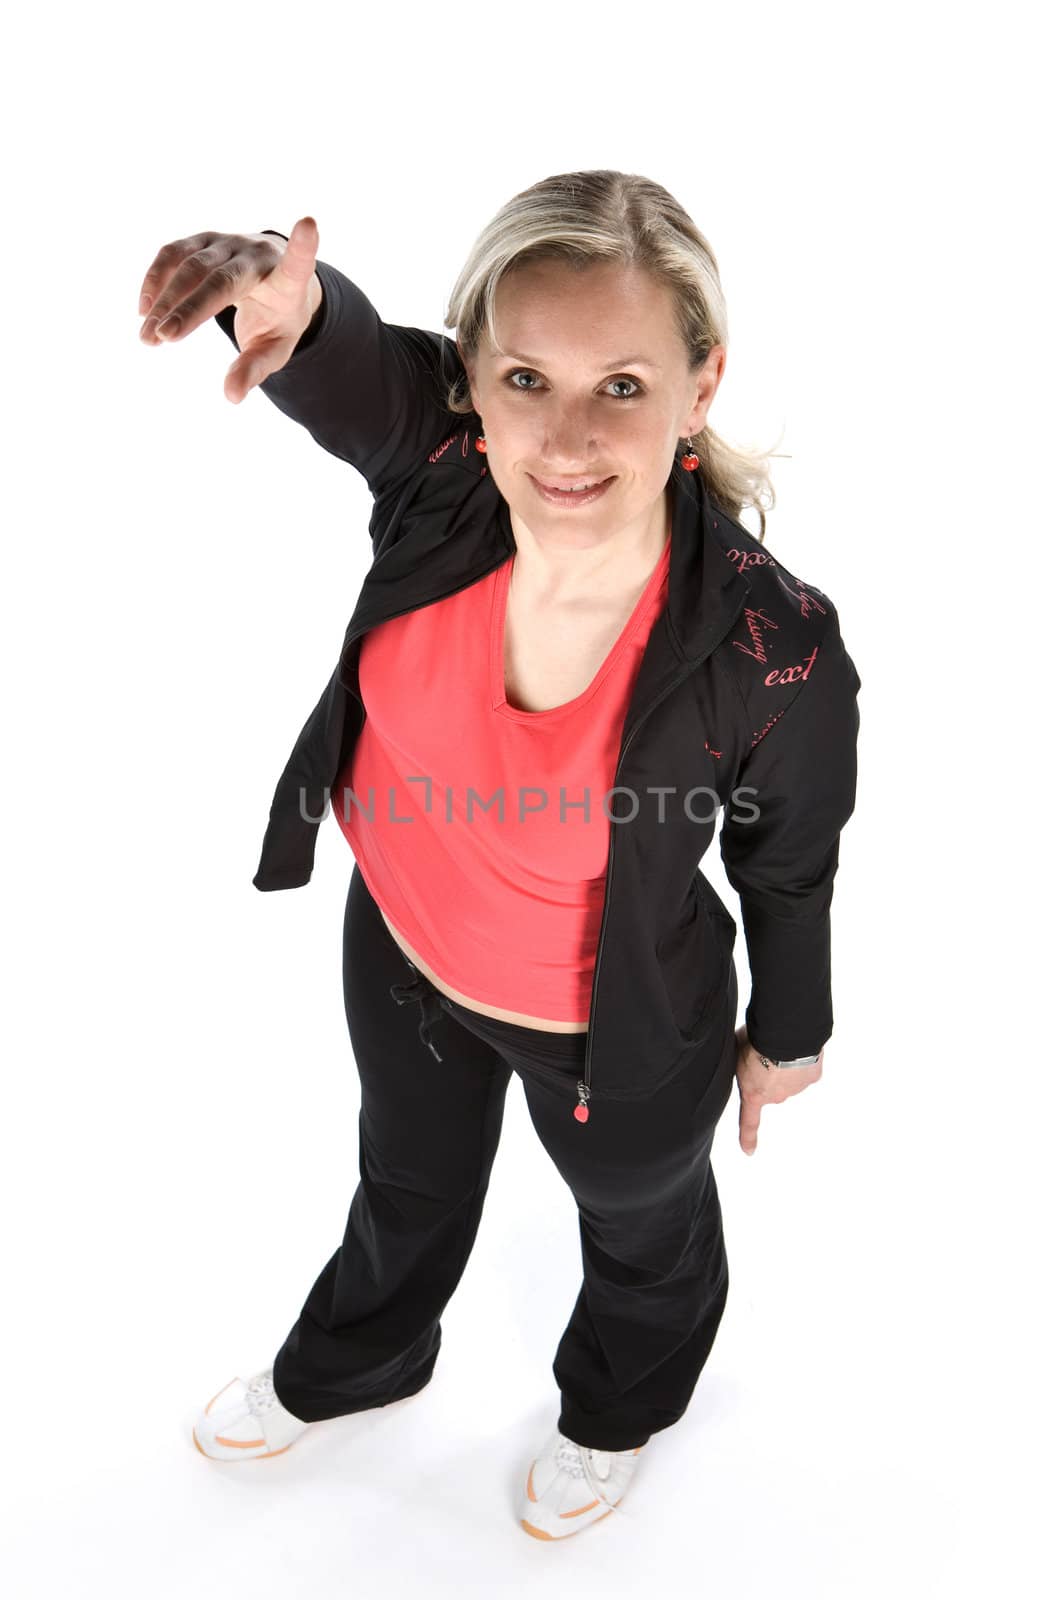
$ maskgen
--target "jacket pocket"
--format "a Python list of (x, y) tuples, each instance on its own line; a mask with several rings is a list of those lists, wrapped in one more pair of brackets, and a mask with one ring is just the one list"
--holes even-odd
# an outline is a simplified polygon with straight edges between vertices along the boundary
[(714, 1020), (713, 1000), (722, 995), (728, 982), (736, 929), (734, 921), (720, 906), (709, 908), (694, 877), (684, 911), (678, 923), (657, 942), (656, 954), (672, 1017), (684, 1043), (696, 1043), (702, 1039)]

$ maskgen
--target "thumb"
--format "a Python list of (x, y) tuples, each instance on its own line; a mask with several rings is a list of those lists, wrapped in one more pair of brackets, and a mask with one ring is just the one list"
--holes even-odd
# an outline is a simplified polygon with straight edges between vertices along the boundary
[(280, 259), (270, 274), (271, 279), (282, 276), (291, 284), (300, 287), (306, 286), (314, 274), (319, 240), (319, 233), (316, 220), (307, 214), (296, 221)]

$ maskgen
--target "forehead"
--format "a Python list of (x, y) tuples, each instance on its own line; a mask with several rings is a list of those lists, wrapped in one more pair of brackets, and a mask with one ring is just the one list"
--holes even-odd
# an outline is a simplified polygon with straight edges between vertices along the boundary
[(577, 354), (607, 365), (647, 362), (657, 367), (666, 361), (678, 337), (674, 314), (675, 304), (672, 288), (637, 266), (616, 262), (591, 263), (580, 269), (558, 261), (531, 262), (513, 269), (498, 282), (494, 304), (494, 320), (499, 349), (486, 340), (490, 353), (497, 358), (504, 354), (517, 359), (564, 358)]

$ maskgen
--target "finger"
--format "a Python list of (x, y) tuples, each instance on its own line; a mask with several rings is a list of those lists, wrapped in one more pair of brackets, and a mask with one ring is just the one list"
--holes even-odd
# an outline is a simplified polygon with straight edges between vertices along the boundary
[(742, 1150), (747, 1154), (753, 1154), (757, 1146), (757, 1136), (760, 1122), (761, 1102), (756, 1102), (742, 1098), (740, 1103), (739, 1126), (739, 1140)]
[(282, 286), (303, 289), (310, 281), (315, 271), (319, 237), (318, 227), (314, 218), (308, 215), (296, 220), (280, 260), (270, 276)]
[(275, 339), (257, 339), (248, 345), (228, 370), (224, 382), (224, 394), (232, 403), (239, 404), (248, 392), (286, 364), (294, 343), (286, 338)]
[[(158, 295), (140, 330), (140, 337), (147, 343), (169, 342), (174, 338), (184, 337), (217, 311), (232, 303), (244, 278), (243, 270), (232, 263), (245, 247), (225, 237), (206, 247), (190, 253), (175, 269)], [(158, 331), (161, 323), (166, 323), (163, 334)]]
[(207, 247), (220, 236), (212, 230), (168, 243), (161, 247), (147, 271), (141, 285), (139, 299), (139, 314), (145, 316), (155, 303), (158, 295), (166, 286), (175, 271), (188, 254)]

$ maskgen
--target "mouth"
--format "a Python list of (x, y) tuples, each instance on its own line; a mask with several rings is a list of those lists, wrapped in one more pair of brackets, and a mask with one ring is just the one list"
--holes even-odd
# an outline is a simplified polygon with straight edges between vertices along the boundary
[(580, 505), (592, 503), (605, 493), (615, 480), (615, 475), (608, 478), (597, 480), (582, 479), (577, 481), (578, 486), (560, 486), (557, 482), (552, 484), (538, 479), (531, 474), (527, 474), (539, 495), (550, 503), (564, 505)]

